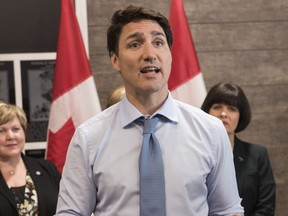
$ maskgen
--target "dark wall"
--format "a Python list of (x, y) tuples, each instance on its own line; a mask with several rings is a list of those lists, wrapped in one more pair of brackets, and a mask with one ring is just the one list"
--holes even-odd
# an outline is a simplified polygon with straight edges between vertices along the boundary
[(60, 10), (60, 0), (0, 0), (0, 7), (0, 53), (14, 53), (49, 52), (55, 52), (56, 48), (58, 29)]

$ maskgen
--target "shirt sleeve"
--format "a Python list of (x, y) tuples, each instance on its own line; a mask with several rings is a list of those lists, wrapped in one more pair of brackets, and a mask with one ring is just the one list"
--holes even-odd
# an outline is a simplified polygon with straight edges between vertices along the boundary
[(234, 165), (233, 158), (233, 154), (228, 136), (226, 131), (224, 127), (220, 121), (220, 124), (211, 131), (213, 151), (214, 165), (211, 172), (207, 178), (208, 195), (209, 211), (209, 216), (216, 215), (230, 216), (231, 215), (238, 215), (235, 213), (243, 213), (244, 211), (241, 205), (241, 200), (239, 196), (237, 185)]
[(77, 129), (70, 143), (67, 153), (65, 165), (63, 171), (62, 178), (60, 184), (60, 188), (57, 207), (56, 215), (91, 215), (95, 209), (97, 197), (96, 188), (93, 182), (91, 167), (89, 161), (89, 144), (86, 139), (88, 138), (82, 135), (80, 129)]

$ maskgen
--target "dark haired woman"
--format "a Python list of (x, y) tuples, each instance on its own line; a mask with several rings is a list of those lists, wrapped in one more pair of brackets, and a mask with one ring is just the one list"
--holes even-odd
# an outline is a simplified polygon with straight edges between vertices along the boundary
[(242, 205), (244, 208), (245, 216), (273, 216), (275, 209), (275, 183), (271, 166), (266, 148), (262, 146), (245, 142), (236, 137), (236, 133), (244, 130), (250, 122), (251, 118), (251, 112), (249, 103), (242, 89), (238, 85), (230, 83), (219, 83), (211, 88), (204, 101), (201, 108), (206, 112), (218, 118), (223, 122), (229, 137), (234, 156), (234, 162), (238, 187), (240, 197), (242, 198)]

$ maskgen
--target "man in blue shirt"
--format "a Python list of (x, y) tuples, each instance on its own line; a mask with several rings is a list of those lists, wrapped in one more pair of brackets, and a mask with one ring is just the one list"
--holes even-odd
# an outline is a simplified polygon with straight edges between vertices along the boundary
[(171, 55), (172, 35), (168, 21), (163, 15), (147, 8), (130, 6), (123, 10), (116, 11), (113, 16), (107, 33), (108, 49), (111, 60), (112, 66), (122, 77), (126, 95), (122, 101), (110, 107), (78, 127), (70, 144), (60, 186), (60, 190), (56, 215), (89, 215), (93, 214), (99, 216), (135, 216), (140, 215), (140, 189), (139, 156), (141, 151), (143, 126), (137, 123), (138, 117), (152, 118), (157, 115), (162, 117), (156, 127), (155, 135), (159, 141), (162, 154), (165, 184), (166, 216), (242, 215), (243, 211), (237, 189), (231, 149), (226, 131), (221, 121), (189, 105), (180, 102), (173, 99), (169, 91), (167, 82), (170, 74), (172, 59)]

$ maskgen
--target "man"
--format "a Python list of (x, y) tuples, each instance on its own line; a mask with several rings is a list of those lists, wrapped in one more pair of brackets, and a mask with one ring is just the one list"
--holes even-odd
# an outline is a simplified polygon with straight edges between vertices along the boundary
[[(107, 32), (108, 49), (113, 68), (121, 75), (125, 89), (126, 95), (122, 101), (110, 107), (83, 124), (77, 129), (70, 144), (60, 186), (60, 191), (57, 210), (57, 215), (85, 215), (126, 216), (158, 216), (162, 215), (173, 216), (239, 215), (243, 213), (237, 189), (232, 154), (227, 134), (221, 122), (198, 109), (174, 100), (169, 92), (167, 83), (170, 73), (172, 59), (171, 55), (172, 35), (167, 19), (161, 14), (142, 7), (129, 6), (124, 10), (116, 11), (112, 17), (111, 24)], [(148, 126), (154, 120), (160, 118), (155, 130), (148, 133), (152, 144), (158, 151), (150, 150), (153, 157), (146, 160), (144, 141), (142, 150), (142, 140), (147, 133), (147, 123), (144, 123), (144, 133), (142, 122), (149, 121)]]

